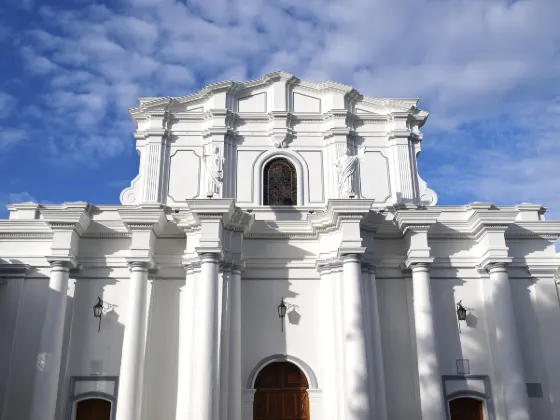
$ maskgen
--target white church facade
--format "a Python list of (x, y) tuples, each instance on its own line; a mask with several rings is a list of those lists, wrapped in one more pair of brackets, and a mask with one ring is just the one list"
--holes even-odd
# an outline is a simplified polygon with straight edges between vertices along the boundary
[(560, 420), (560, 305), (556, 278), (560, 261), (554, 242), (560, 235), (560, 221), (545, 220), (546, 207), (533, 204), (502, 206), (479, 202), (458, 206), (437, 206), (437, 196), (418, 175), (417, 159), (428, 113), (417, 108), (417, 99), (382, 99), (365, 97), (352, 88), (335, 82), (311, 83), (280, 71), (243, 83), (227, 81), (206, 86), (197, 93), (177, 98), (140, 98), (139, 106), (129, 111), (137, 127), (134, 137), (140, 158), (139, 173), (121, 195), (121, 205), (94, 205), (80, 201), (51, 205), (23, 203), (9, 205), (9, 219), (0, 221), (0, 420), (446, 420)]

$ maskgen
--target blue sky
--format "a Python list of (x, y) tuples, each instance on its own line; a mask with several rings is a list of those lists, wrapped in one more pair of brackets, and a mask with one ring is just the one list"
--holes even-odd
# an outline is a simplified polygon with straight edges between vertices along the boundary
[(67, 1), (3, 0), (0, 13), (0, 217), (6, 217), (5, 203), (24, 201), (58, 202), (83, 200), (98, 204), (118, 203), (119, 193), (137, 173), (138, 161), (132, 136), (133, 127), (126, 110), (136, 105), (138, 96), (181, 96), (197, 90), (207, 83), (228, 79), (242, 81), (280, 69), (312, 81), (333, 80), (352, 85), (364, 95), (383, 97), (419, 97), (421, 108), (430, 112), (419, 161), (421, 175), (439, 195), (439, 204), (462, 204), (474, 201), (489, 201), (498, 204), (533, 202), (550, 206), (548, 218), (560, 218), (560, 24), (560, 1), (556, 0), (344, 0), (200, 0), (190, 1), (159, 0)]

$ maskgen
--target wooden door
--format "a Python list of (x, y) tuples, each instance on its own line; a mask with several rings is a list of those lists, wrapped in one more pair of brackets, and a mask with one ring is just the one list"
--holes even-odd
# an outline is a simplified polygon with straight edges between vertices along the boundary
[(474, 398), (458, 398), (450, 401), (450, 414), (451, 420), (484, 420), (483, 409), (483, 405), (482, 401)]
[(106, 400), (97, 398), (83, 400), (78, 402), (76, 412), (76, 420), (111, 420), (111, 402)]
[(255, 382), (255, 388), (256, 390), (254, 399), (253, 420), (310, 420), (309, 412), (308, 385), (307, 379), (301, 370), (293, 364), (288, 362), (276, 362), (265, 367), (259, 374)]

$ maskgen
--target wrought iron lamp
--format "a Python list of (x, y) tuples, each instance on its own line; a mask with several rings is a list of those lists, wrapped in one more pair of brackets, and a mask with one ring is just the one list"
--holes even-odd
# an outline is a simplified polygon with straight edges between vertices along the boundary
[(460, 326), (460, 322), (462, 321), (466, 321), (467, 311), (467, 309), (462, 305), (462, 301), (459, 301), (457, 304), (457, 316), (459, 324), (459, 332), (461, 332)]
[(108, 310), (113, 308), (117, 306), (118, 305), (110, 304), (105, 303), (98, 295), (98, 299), (97, 304), (93, 305), (93, 310), (94, 318), (99, 318), (98, 332), (100, 332), (101, 319), (103, 314), (104, 310)]
[(281, 326), (283, 332), (284, 328), (283, 330), (284, 323), (284, 319), (286, 315), (287, 310), (287, 306), (284, 301), (284, 297), (283, 296), (280, 305), (279, 304), (277, 308), (278, 310), (278, 315), (280, 319), (281, 317)]

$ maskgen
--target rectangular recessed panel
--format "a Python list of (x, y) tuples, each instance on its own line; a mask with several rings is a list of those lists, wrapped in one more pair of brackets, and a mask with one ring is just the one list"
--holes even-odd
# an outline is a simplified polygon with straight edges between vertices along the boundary
[(529, 398), (543, 398), (543, 394), (542, 385), (541, 383), (526, 383), (527, 393)]
[(320, 98), (313, 97), (311, 96), (298, 93), (293, 93), (293, 106), (294, 112), (311, 113), (317, 113), (321, 112), (321, 102)]
[(200, 187), (201, 151), (198, 153), (193, 150), (176, 150), (171, 154), (170, 161), (168, 195), (175, 203), (198, 197)]
[(468, 359), (457, 359), (456, 362), (457, 370), (457, 374), (461, 374), (463, 375), (470, 374), (470, 364)]
[(361, 180), (361, 193), (364, 198), (374, 199), (376, 203), (385, 203), (391, 196), (389, 162), (383, 151), (366, 150), (363, 158), (360, 163), (359, 171)]
[(267, 111), (267, 99), (266, 92), (262, 92), (238, 99), (238, 112), (261, 112), (263, 113)]

